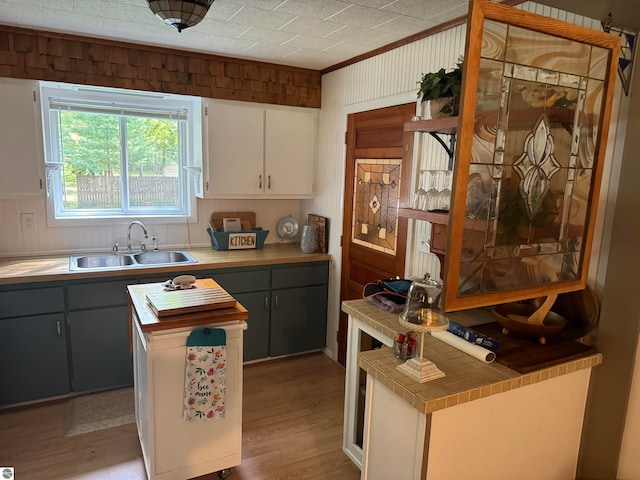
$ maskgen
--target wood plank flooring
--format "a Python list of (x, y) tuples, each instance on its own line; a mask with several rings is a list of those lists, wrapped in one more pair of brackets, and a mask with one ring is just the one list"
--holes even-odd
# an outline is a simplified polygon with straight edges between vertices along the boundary
[[(355, 480), (360, 478), (360, 472), (342, 451), (343, 402), (344, 398), (344, 368), (321, 353), (298, 356), (248, 365), (244, 369), (243, 435), (242, 465), (231, 469), (229, 480), (319, 480), (324, 479)], [(75, 479), (80, 480), (145, 480), (146, 476), (135, 424), (131, 424), (73, 437), (63, 437), (64, 401), (50, 403), (0, 412), (0, 466), (14, 466), (16, 479), (25, 480)], [(215, 473), (198, 479), (212, 480), (219, 478)]]

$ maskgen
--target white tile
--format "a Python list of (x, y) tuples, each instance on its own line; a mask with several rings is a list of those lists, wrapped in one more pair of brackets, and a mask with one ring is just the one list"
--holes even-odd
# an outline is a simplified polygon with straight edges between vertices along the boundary
[(290, 47), (286, 45), (272, 45), (261, 42), (254, 45), (244, 52), (244, 53), (261, 58), (269, 58), (277, 60), (284, 57), (289, 54), (293, 53), (297, 49), (294, 47)]
[(346, 26), (346, 27), (330, 34), (324, 38), (340, 41), (347, 43), (362, 44), (374, 40), (380, 34), (377, 32), (357, 27)]
[(286, 44), (291, 47), (295, 45), (290, 45), (289, 41), (297, 35), (296, 33), (286, 32), (279, 30), (266, 29), (255, 26), (252, 26), (246, 30), (243, 34), (238, 37), (243, 39), (263, 42), (268, 44), (279, 45)]
[(226, 37), (213, 35), (201, 46), (207, 47), (226, 54), (235, 53), (242, 53), (255, 44), (255, 41), (241, 39), (233, 39)]
[(334, 22), (343, 23), (347, 25), (365, 28), (371, 28), (390, 21), (397, 17), (397, 13), (371, 8), (355, 5), (352, 6), (329, 19)]
[(352, 0), (351, 4), (352, 3), (358, 5), (370, 7), (375, 8), (382, 8), (387, 5), (388, 5), (394, 1), (392, 0)]
[(377, 30), (398, 35), (405, 37), (433, 27), (437, 24), (431, 21), (407, 16), (401, 16), (389, 22), (376, 27), (374, 30)]
[(313, 0), (288, 0), (276, 9), (277, 11), (292, 14), (297, 16), (301, 16), (319, 19), (327, 19), (336, 14), (349, 7), (351, 3), (334, 0), (325, 0), (321, 1)]
[(429, 20), (439, 23), (443, 23), (449, 20), (463, 16), (467, 16), (469, 7), (468, 2), (465, 1), (458, 5), (442, 12), (429, 17)]
[(328, 21), (324, 21), (305, 17), (298, 17), (281, 28), (281, 30), (296, 33), (319, 37), (323, 37), (344, 27), (344, 25)]
[(212, 20), (227, 21), (240, 10), (242, 6), (235, 3), (225, 2), (218, 0), (213, 3), (209, 9), (203, 21), (207, 19)]
[(214, 5), (218, 3), (225, 4), (232, 4), (238, 6), (249, 6), (266, 10), (273, 10), (284, 2), (286, 0), (215, 0)]
[(43, 25), (43, 9), (40, 7), (30, 7), (26, 9), (21, 5), (14, 3), (1, 4), (0, 13), (0, 23), (23, 25), (27, 27), (31, 27)]
[(333, 40), (305, 35), (297, 35), (289, 41), (285, 45), (300, 48), (307, 50), (309, 54), (312, 51), (323, 51), (330, 48), (334, 46), (339, 42)]
[(403, 15), (426, 19), (431, 17), (444, 10), (447, 10), (458, 4), (462, 3), (462, 0), (398, 0), (383, 8), (386, 10), (395, 12)]
[[(212, 35), (233, 38), (238, 38), (252, 26), (249, 25), (245, 25), (237, 23), (215, 20), (210, 20), (206, 17), (196, 26), (204, 32)], [(185, 32), (191, 30), (186, 28)]]
[(295, 15), (291, 15), (284, 13), (268, 11), (250, 7), (244, 7), (235, 15), (229, 21), (233, 23), (237, 23), (245, 25), (258, 25), (263, 28), (278, 29), (295, 18)]

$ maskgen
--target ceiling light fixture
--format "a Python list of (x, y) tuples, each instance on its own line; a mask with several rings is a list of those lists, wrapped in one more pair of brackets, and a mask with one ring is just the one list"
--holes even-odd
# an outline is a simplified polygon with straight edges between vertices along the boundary
[(210, 6), (213, 4), (214, 0), (147, 0), (148, 5), (151, 10), (156, 16), (169, 25), (176, 27), (180, 33), (185, 28), (197, 25), (206, 15)]

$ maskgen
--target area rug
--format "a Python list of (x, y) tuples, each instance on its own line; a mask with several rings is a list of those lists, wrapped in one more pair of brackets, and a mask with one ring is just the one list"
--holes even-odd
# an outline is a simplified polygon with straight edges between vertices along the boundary
[(135, 422), (134, 399), (134, 388), (124, 388), (110, 391), (91, 394), (75, 397), (69, 400), (65, 406), (64, 427), (64, 437), (79, 435)]

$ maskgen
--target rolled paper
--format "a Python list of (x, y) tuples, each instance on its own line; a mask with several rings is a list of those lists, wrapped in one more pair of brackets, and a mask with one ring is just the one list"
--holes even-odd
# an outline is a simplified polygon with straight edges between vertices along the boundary
[(436, 338), (441, 341), (485, 363), (490, 363), (494, 361), (496, 357), (495, 353), (487, 349), (475, 344), (469, 342), (447, 331), (431, 332), (432, 337)]
[(500, 342), (489, 336), (480, 333), (470, 328), (450, 320), (449, 323), (448, 331), (474, 344), (481, 346), (490, 350), (495, 351), (499, 348)]

